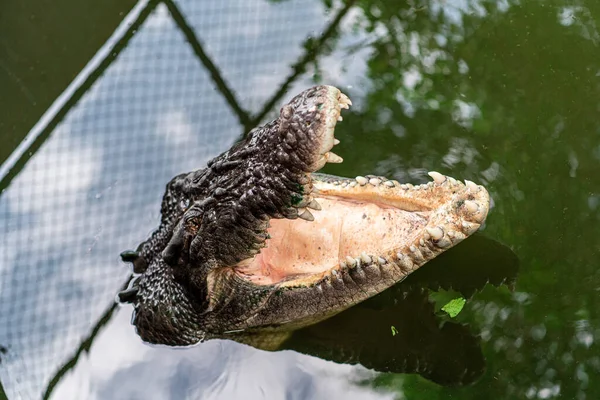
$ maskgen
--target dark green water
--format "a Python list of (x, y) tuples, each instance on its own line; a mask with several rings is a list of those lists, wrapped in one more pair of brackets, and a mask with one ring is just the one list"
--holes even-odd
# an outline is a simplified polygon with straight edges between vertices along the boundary
[[(475, 385), (461, 390), (447, 390), (413, 377), (381, 376), (375, 382), (390, 388), (402, 382), (407, 398), (598, 398), (600, 391), (596, 378), (600, 373), (600, 354), (597, 341), (600, 334), (600, 272), (597, 264), (600, 248), (600, 178), (598, 174), (600, 159), (600, 72), (599, 43), (600, 2), (529, 1), (500, 10), (489, 1), (480, 11), (462, 14), (462, 25), (452, 26), (445, 17), (432, 18), (429, 11), (435, 2), (422, 3), (423, 10), (394, 6), (395, 2), (362, 2), (366, 10), (379, 10), (366, 27), (384, 26), (387, 34), (373, 43), (367, 78), (371, 87), (361, 103), (364, 109), (346, 118), (345, 130), (353, 132), (341, 145), (347, 163), (331, 171), (342, 173), (364, 169), (387, 175), (398, 175), (398, 170), (407, 171), (424, 180), (423, 172), (430, 169), (486, 183), (495, 203), (483, 234), (510, 246), (522, 261), (515, 293), (487, 288), (468, 303), (460, 318), (481, 331), (482, 344), (488, 365), (486, 375)], [(406, 88), (407, 71), (417, 71), (420, 78), (412, 88)], [(407, 39), (416, 33), (420, 51), (413, 53)], [(411, 104), (410, 112), (395, 100), (400, 94)], [(435, 54), (441, 55), (432, 66), (424, 65), (424, 59)], [(435, 37), (444, 34), (443, 46)]]
[[(486, 185), (495, 204), (480, 235), (506, 246), (519, 259), (518, 274), (512, 286), (480, 285), (457, 318), (479, 341), (487, 368), (478, 381), (465, 387), (447, 388), (417, 375), (383, 373), (361, 378), (359, 388), (373, 388), (384, 397), (395, 392), (400, 399), (529, 399), (533, 398), (600, 399), (600, 274), (598, 266), (600, 246), (600, 2), (588, 1), (359, 1), (341, 16), (341, 25), (319, 43), (318, 39), (303, 41), (309, 55), (298, 70), (301, 81), (283, 89), (286, 98), (312, 83), (337, 84), (354, 102), (335, 135), (342, 141), (335, 152), (344, 157), (344, 164), (327, 167), (324, 172), (345, 176), (371, 173), (417, 184), (430, 180), (425, 173), (431, 170)], [(260, 117), (260, 102), (248, 91), (239, 90), (225, 77), (244, 107)], [(487, 259), (482, 255), (482, 270), (504, 267), (497, 259), (502, 256), (492, 251)], [(323, 6), (310, 2), (331, 23), (340, 5), (330, 9), (327, 0)], [(247, 73), (246, 80), (281, 68), (287, 70), (293, 62)], [(149, 231), (145, 225), (129, 242), (115, 244), (123, 249), (131, 247)], [(2, 142), (8, 144), (7, 133), (20, 138), (27, 132), (2, 131)], [(156, 198), (166, 178), (151, 176), (147, 180), (157, 180)], [(218, 37), (204, 40), (208, 47), (222, 45)], [(288, 20), (275, 17), (267, 23), (285, 25)], [(245, 131), (248, 121), (240, 118), (239, 133)], [(269, 116), (282, 104), (283, 99), (276, 99)], [(286, 1), (269, 3), (269, 7), (286, 6)], [(276, 92), (279, 88), (275, 82), (266, 92)], [(168, 95), (178, 97), (177, 86)], [(10, 222), (11, 213), (0, 214)]]

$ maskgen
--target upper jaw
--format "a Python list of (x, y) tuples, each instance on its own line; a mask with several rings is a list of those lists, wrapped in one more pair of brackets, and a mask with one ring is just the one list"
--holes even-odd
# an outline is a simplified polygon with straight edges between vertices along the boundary
[(352, 258), (357, 262), (368, 258), (383, 259), (404, 264), (408, 271), (418, 267), (477, 231), (486, 218), (489, 210), (490, 202), (489, 194), (485, 188), (468, 180), (463, 182), (434, 171), (428, 173), (434, 180), (421, 185), (404, 184), (379, 176), (359, 176), (353, 179), (314, 174), (313, 184), (315, 196), (345, 198), (357, 201), (372, 202), (404, 210), (428, 215), (427, 221), (413, 241), (399, 244), (394, 248), (384, 254), (367, 254), (367, 258), (358, 248), (355, 254), (349, 254), (348, 263), (353, 264)]
[(301, 93), (282, 108), (279, 119), (252, 131), (245, 140), (210, 161), (205, 169), (194, 172), (181, 179), (187, 202), (182, 212), (172, 216), (174, 226), (161, 254), (162, 259), (180, 274), (195, 277), (183, 279), (196, 282), (204, 282), (211, 270), (234, 265), (256, 255), (264, 244), (267, 234), (268, 220), (272, 218), (282, 219), (311, 218), (305, 208), (315, 204), (310, 196), (312, 190), (311, 173), (319, 169), (327, 162), (342, 162), (341, 158), (329, 150), (338, 142), (333, 138), (335, 126), (340, 117), (341, 109), (348, 108), (351, 101), (336, 88), (331, 86), (316, 86)]
[[(294, 97), (290, 102), (282, 108), (280, 115), (280, 130), (284, 141), (285, 151), (300, 153), (301, 161), (305, 162), (304, 172), (309, 173), (317, 171), (327, 163), (340, 163), (344, 160), (330, 150), (339, 142), (334, 137), (335, 128), (338, 121), (342, 121), (341, 110), (349, 108), (352, 103), (348, 97), (335, 87), (323, 85), (311, 88)], [(311, 155), (304, 160), (301, 154), (306, 152)]]
[[(334, 136), (335, 128), (338, 122), (343, 120), (341, 114), (341, 109), (348, 109), (352, 104), (349, 98), (338, 89), (332, 86), (326, 86), (326, 93), (324, 96), (324, 102), (322, 109), (324, 112), (324, 121), (322, 122), (319, 136), (321, 141), (321, 144), (318, 150), (318, 157), (315, 164), (310, 168), (315, 171), (324, 167), (326, 163), (342, 163), (343, 159), (338, 155), (331, 151), (334, 145), (340, 143)], [(312, 105), (313, 109), (319, 107)]]

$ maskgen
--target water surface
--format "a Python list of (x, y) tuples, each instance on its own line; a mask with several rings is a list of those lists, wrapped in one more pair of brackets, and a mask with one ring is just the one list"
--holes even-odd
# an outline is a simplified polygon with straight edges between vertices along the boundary
[[(9, 398), (37, 398), (45, 393), (55, 399), (216, 398), (417, 398), (430, 399), (532, 398), (599, 399), (600, 350), (600, 274), (598, 270), (600, 202), (600, 60), (598, 56), (600, 3), (588, 1), (360, 1), (349, 6), (329, 1), (281, 1), (197, 2), (183, 1), (143, 3), (127, 38), (114, 52), (76, 102), (68, 106), (27, 162), (0, 185), (5, 188), (0, 197), (0, 339), (0, 379)], [(372, 173), (414, 183), (427, 182), (430, 169), (486, 185), (495, 203), (480, 237), (505, 247), (477, 255), (478, 263), (447, 278), (457, 288), (467, 275), (482, 278), (471, 287), (466, 306), (454, 321), (440, 315), (432, 320), (464, 328), (472, 360), (480, 354), (485, 363), (473, 384), (448, 388), (417, 374), (379, 373), (380, 365), (347, 365), (321, 349), (306, 348), (307, 336), (288, 351), (266, 352), (227, 340), (211, 341), (186, 350), (142, 345), (129, 322), (131, 308), (120, 307), (106, 314), (130, 271), (118, 259), (119, 251), (137, 246), (159, 222), (158, 205), (166, 182), (175, 174), (203, 166), (209, 158), (226, 149), (250, 127), (275, 115), (279, 106), (297, 92), (315, 83), (335, 84), (352, 98), (354, 105), (338, 128), (339, 152), (346, 162), (326, 168), (325, 172), (348, 176)], [(393, 309), (380, 323), (404, 329), (430, 319), (402, 319), (406, 309)], [(423, 297), (439, 302), (450, 285), (429, 284), (440, 272), (431, 273), (421, 287), (434, 286)], [(460, 268), (469, 255), (433, 266)], [(451, 340), (446, 351), (435, 341), (440, 360), (459, 343)], [(319, 333), (345, 330), (340, 319)], [(498, 261), (508, 253), (518, 258), (518, 266)], [(374, 325), (372, 314), (363, 314), (365, 330)], [(389, 338), (390, 353), (399, 348), (390, 329)], [(377, 299), (362, 309), (378, 309)]]

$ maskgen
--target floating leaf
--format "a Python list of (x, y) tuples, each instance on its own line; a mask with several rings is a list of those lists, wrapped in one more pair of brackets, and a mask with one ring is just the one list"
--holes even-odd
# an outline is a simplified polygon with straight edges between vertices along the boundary
[(456, 317), (461, 311), (463, 308), (466, 302), (465, 298), (461, 297), (452, 300), (442, 307), (443, 312), (444, 311), (452, 318)]

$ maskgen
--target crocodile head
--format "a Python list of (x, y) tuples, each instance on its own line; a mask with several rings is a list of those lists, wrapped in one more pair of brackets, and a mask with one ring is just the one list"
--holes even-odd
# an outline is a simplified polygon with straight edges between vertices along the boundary
[(162, 204), (162, 221), (156, 232), (134, 252), (125, 252), (122, 258), (133, 262), (136, 275), (129, 288), (119, 296), (134, 305), (134, 323), (140, 336), (146, 341), (175, 345), (191, 344), (208, 337), (221, 336), (229, 332), (264, 330), (291, 330), (320, 321), (368, 298), (399, 282), (422, 265), (475, 232), (486, 217), (489, 207), (489, 196), (485, 188), (469, 181), (462, 182), (435, 172), (428, 173), (434, 181), (416, 186), (365, 174), (351, 179), (315, 173), (327, 163), (340, 163), (343, 159), (330, 150), (339, 142), (334, 136), (337, 122), (343, 120), (339, 113), (351, 105), (350, 99), (333, 86), (317, 86), (300, 93), (282, 108), (278, 119), (252, 131), (245, 139), (208, 163), (206, 168), (176, 177), (169, 183)]

